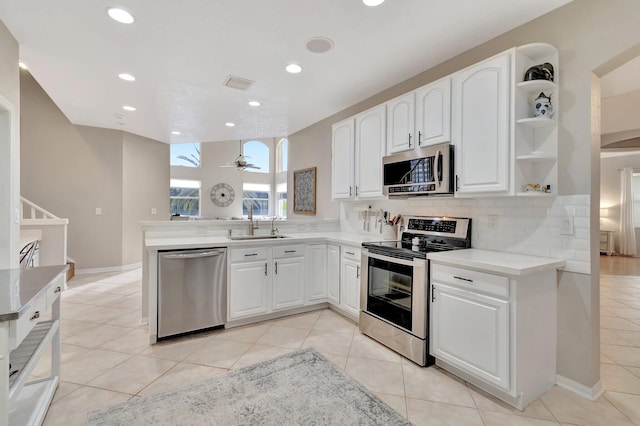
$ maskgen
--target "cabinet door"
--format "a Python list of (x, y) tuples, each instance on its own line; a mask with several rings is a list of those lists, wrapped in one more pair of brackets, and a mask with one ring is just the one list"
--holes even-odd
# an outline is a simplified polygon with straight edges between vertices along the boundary
[(232, 320), (249, 316), (266, 313), (269, 311), (269, 287), (270, 279), (268, 275), (268, 265), (267, 261), (260, 261), (258, 262), (235, 263), (230, 265), (230, 277), (228, 291), (229, 304), (228, 315), (228, 319)]
[(447, 77), (416, 90), (416, 113), (415, 136), (418, 147), (448, 142), (451, 140), (451, 79)]
[(359, 316), (360, 308), (360, 262), (343, 258), (342, 261), (341, 286), (341, 305), (345, 310), (356, 318)]
[(509, 305), (507, 301), (436, 283), (432, 286), (433, 295), (431, 305), (431, 354), (485, 381), (508, 391), (509, 387), (509, 329)]
[(304, 257), (280, 259), (274, 260), (273, 284), (273, 310), (302, 306), (304, 303)]
[(329, 301), (339, 305), (340, 303), (340, 246), (330, 244), (327, 248), (327, 292)]
[(390, 101), (386, 103), (386, 108), (387, 120), (386, 124), (387, 128), (387, 154), (413, 149), (415, 145), (415, 137), (414, 133), (415, 121), (415, 94), (412, 92), (408, 94)]
[(385, 152), (386, 127), (385, 118), (385, 105), (381, 105), (377, 107), (360, 114), (355, 119), (356, 127), (355, 131), (356, 143), (356, 197), (363, 198), (382, 197), (383, 193), (382, 158)]
[(510, 157), (510, 53), (505, 53), (454, 74), (453, 83), (454, 113), (452, 118), (453, 124), (453, 141), (456, 155), (457, 193), (461, 195), (489, 193), (504, 193), (509, 191)]
[(306, 299), (307, 303), (311, 303), (321, 301), (325, 301), (327, 297), (327, 244), (314, 244), (307, 246), (306, 258), (307, 262), (306, 269)]
[(349, 199), (355, 197), (354, 166), (355, 168), (355, 148), (354, 119), (348, 119), (333, 125), (332, 130), (332, 199)]

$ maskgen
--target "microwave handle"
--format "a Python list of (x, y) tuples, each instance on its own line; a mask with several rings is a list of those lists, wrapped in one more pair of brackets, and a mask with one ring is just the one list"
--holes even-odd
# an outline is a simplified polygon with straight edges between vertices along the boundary
[(439, 178), (441, 172), (439, 169), (439, 162), (441, 155), (442, 155), (440, 150), (437, 150), (434, 163), (435, 163), (435, 180), (437, 183), (439, 188), (441, 186), (442, 182)]

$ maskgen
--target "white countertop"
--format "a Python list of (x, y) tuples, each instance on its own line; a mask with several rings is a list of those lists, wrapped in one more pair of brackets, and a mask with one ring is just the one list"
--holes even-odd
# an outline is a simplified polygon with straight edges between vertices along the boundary
[(336, 232), (315, 232), (293, 233), (284, 232), (287, 238), (270, 239), (230, 240), (226, 236), (216, 235), (197, 235), (162, 237), (148, 237), (144, 240), (146, 249), (157, 250), (184, 249), (190, 248), (219, 247), (240, 247), (266, 245), (279, 245), (294, 244), (302, 242), (312, 242), (314, 239), (322, 242), (360, 246), (364, 241), (377, 240), (381, 239), (377, 236), (369, 236), (352, 233)]
[(562, 267), (566, 264), (564, 260), (520, 254), (478, 249), (467, 249), (442, 252), (433, 252), (428, 254), (426, 258), (440, 263), (444, 263), (456, 266), (472, 268), (492, 272), (510, 275), (524, 275), (550, 269), (557, 269)]

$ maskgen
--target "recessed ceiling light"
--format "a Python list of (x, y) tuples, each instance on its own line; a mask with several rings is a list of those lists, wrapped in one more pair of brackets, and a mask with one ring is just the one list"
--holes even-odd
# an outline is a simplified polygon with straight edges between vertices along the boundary
[(127, 81), (135, 81), (135, 77), (133, 75), (126, 73), (121, 73), (117, 76), (121, 79)]
[(310, 39), (306, 41), (306, 46), (308, 50), (314, 53), (324, 53), (332, 49), (334, 45), (333, 41), (325, 37), (318, 36)]
[(248, 104), (253, 107), (256, 107), (261, 105), (261, 103), (257, 101), (249, 101)]
[(28, 68), (25, 62), (21, 61), (20, 60), (18, 64), (21, 69), (27, 70)]
[(134, 22), (134, 18), (132, 14), (124, 9), (117, 7), (107, 7), (107, 12), (110, 17), (118, 22), (126, 24), (130, 24)]
[(126, 105), (122, 107), (124, 110), (129, 111), (136, 111), (136, 108), (131, 106)]
[(300, 65), (293, 63), (286, 65), (285, 70), (290, 73), (295, 74), (299, 73), (302, 71), (302, 67)]
[(171, 133), (174, 135), (179, 135), (182, 133), (178, 131), (172, 131)]
[(384, 3), (385, 0), (363, 0), (363, 3), (367, 6), (373, 7), (381, 4)]
[(235, 125), (235, 123), (231, 122), (227, 122), (226, 121), (225, 126), (230, 127), (234, 127)]

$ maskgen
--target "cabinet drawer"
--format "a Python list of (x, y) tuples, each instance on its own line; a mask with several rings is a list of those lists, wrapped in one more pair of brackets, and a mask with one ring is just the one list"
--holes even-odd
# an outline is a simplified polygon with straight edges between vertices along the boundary
[(343, 246), (342, 249), (342, 254), (343, 258), (346, 258), (355, 260), (359, 262), (361, 259), (361, 249), (348, 246)]
[(454, 285), (458, 287), (482, 292), (488, 294), (508, 298), (509, 296), (509, 278), (504, 276), (481, 272), (460, 268), (437, 264), (432, 264), (431, 271), (431, 275), (432, 283), (446, 283)]
[(273, 255), (274, 259), (276, 258), (303, 257), (305, 248), (304, 245), (287, 245), (285, 246), (279, 246), (273, 247)]
[(237, 262), (249, 261), (262, 260), (266, 260), (268, 257), (268, 248), (264, 247), (259, 248), (254, 248), (232, 249), (230, 258), (232, 263)]
[(33, 301), (32, 305), (16, 320), (10, 322), (10, 351), (16, 348), (38, 322), (40, 317), (47, 311), (46, 295), (43, 293), (38, 299)]
[(46, 301), (47, 309), (50, 309), (52, 304), (60, 297), (64, 284), (63, 278), (59, 278), (61, 279), (55, 281), (52, 285), (50, 285), (46, 292)]

